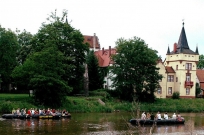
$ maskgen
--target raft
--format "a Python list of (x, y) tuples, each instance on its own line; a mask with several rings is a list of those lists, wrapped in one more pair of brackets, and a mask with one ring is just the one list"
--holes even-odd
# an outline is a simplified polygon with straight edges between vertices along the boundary
[(143, 125), (150, 125), (154, 124), (159, 125), (163, 125), (178, 124), (184, 124), (185, 123), (185, 119), (178, 120), (176, 119), (171, 119), (165, 120), (167, 119), (159, 120), (149, 120), (135, 119), (131, 119), (130, 122), (132, 125), (140, 125), (138, 124)]
[(61, 113), (57, 113), (59, 114), (51, 115), (42, 115), (36, 114), (31, 116), (29, 115), (20, 115), (8, 114), (4, 114), (3, 113), (2, 118), (7, 119), (54, 119), (67, 118), (71, 118), (71, 114), (65, 115), (63, 117)]

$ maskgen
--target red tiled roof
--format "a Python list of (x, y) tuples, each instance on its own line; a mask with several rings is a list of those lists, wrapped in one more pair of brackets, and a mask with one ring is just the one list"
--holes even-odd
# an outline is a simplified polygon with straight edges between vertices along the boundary
[(174, 69), (172, 67), (166, 66), (165, 68), (167, 73), (175, 73)]
[(197, 69), (196, 72), (197, 77), (198, 77), (199, 82), (203, 82), (204, 84), (204, 70), (200, 69)]
[(203, 91), (204, 89), (204, 83), (200, 83), (200, 87)]
[[(89, 48), (94, 48), (94, 40), (93, 42), (94, 36), (90, 36), (84, 35), (84, 43), (89, 43)], [(96, 40), (95, 47), (96, 49), (100, 49), (100, 45), (99, 40), (97, 36), (95, 36)]]
[(110, 66), (108, 65), (113, 63), (113, 61), (112, 61), (110, 56), (114, 54), (116, 54), (116, 49), (114, 48), (111, 49), (111, 48), (108, 49), (104, 49), (104, 51), (102, 50), (96, 51), (95, 54), (98, 59), (99, 63), (99, 67), (105, 67)]

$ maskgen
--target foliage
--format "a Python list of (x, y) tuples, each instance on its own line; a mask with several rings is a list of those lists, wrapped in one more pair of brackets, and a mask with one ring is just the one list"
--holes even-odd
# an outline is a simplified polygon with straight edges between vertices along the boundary
[[(78, 97), (68, 96), (65, 103), (62, 107), (55, 109), (65, 109), (71, 112), (111, 112), (115, 110), (134, 112), (137, 110), (143, 112), (141, 111), (150, 112), (156, 112), (160, 111), (161, 113), (166, 112), (168, 112), (168, 114), (180, 112), (203, 112), (204, 108), (204, 99), (200, 98), (193, 99), (158, 99), (153, 103), (142, 102), (144, 103), (137, 102), (135, 105), (135, 102), (129, 102), (121, 100), (115, 98), (111, 98), (106, 100), (104, 105), (99, 104), (98, 99), (103, 97), (96, 96), (84, 97)], [(5, 112), (9, 113), (11, 110), (11, 108), (46, 108), (51, 106), (36, 105), (30, 100), (31, 98), (27, 95), (29, 94), (0, 94), (0, 113)]]
[(180, 97), (180, 93), (178, 92), (173, 92), (172, 99), (179, 99)]
[(23, 32), (19, 33), (21, 31), (17, 30), (18, 34), (17, 37), (18, 35), (18, 42), (20, 46), (20, 47), (17, 53), (17, 62), (18, 60), (19, 64), (23, 64), (27, 57), (30, 53), (31, 49), (31, 43), (33, 36), (30, 32), (27, 32), (24, 28)]
[(47, 47), (47, 44), (51, 45), (55, 45), (59, 51), (63, 53), (64, 57), (66, 57), (63, 62), (65, 66), (65, 72), (62, 77), (64, 81), (68, 81), (69, 86), (73, 87), (73, 93), (79, 93), (83, 88), (83, 82), (84, 80), (83, 75), (85, 71), (84, 64), (86, 62), (85, 57), (85, 55), (88, 50), (88, 44), (84, 44), (83, 42), (84, 40), (83, 36), (80, 31), (75, 29), (67, 22), (63, 22), (67, 14), (67, 11), (63, 11), (63, 14), (61, 18), (57, 16), (56, 17), (56, 13), (52, 13), (47, 20), (48, 20), (48, 23), (43, 23), (41, 28), (38, 32), (34, 37), (32, 43), (32, 52), (38, 52), (42, 50)]
[(28, 84), (29, 88), (35, 90), (34, 96), (37, 102), (38, 103), (54, 107), (59, 106), (61, 106), (64, 100), (67, 93), (71, 91), (71, 89), (68, 85), (66, 81), (62, 79), (62, 77), (65, 73), (65, 66), (63, 63), (64, 59), (65, 59), (64, 55), (53, 46), (49, 45), (51, 47), (48, 47), (39, 52), (34, 53), (30, 55), (30, 56), (24, 63), (24, 64), (16, 68), (13, 73), (13, 78), (15, 78), (17, 83), (23, 83), (22, 80), (26, 83)]
[(113, 56), (113, 61), (115, 62), (114, 64), (111, 72), (116, 75), (113, 79), (114, 83), (113, 84), (116, 88), (116, 90), (119, 94), (121, 99), (130, 100), (131, 102), (135, 98), (140, 101), (153, 101), (155, 98), (154, 93), (159, 84), (158, 82), (162, 77), (158, 72), (159, 69), (156, 66), (156, 62), (158, 58), (157, 53), (156, 51), (149, 48), (148, 47), (144, 40), (143, 40), (139, 38), (135, 37), (132, 39), (127, 40), (120, 38), (116, 43), (117, 54)]
[(201, 87), (200, 89), (199, 83), (196, 83), (196, 91), (195, 89), (196, 93), (196, 97), (198, 97), (198, 96), (201, 92)]
[(87, 56), (88, 73), (89, 83), (89, 90), (91, 91), (99, 89), (103, 87), (103, 77), (101, 76), (100, 69), (98, 63), (98, 61), (93, 51), (90, 51)]
[(10, 76), (12, 71), (16, 65), (17, 64), (16, 57), (17, 57), (16, 54), (17, 50), (19, 47), (17, 40), (17, 37), (15, 33), (10, 30), (6, 30), (6, 29), (0, 26), (0, 72), (1, 78), (0, 76), (0, 81), (2, 85), (2, 89), (1, 87), (0, 89), (7, 90), (9, 89), (7, 85), (11, 83), (11, 79)]
[(200, 69), (204, 69), (204, 55), (202, 53), (199, 57), (199, 61), (197, 65), (197, 68)]
[(111, 100), (112, 99), (110, 95), (107, 91), (108, 90), (103, 89), (100, 89), (92, 91), (89, 92), (89, 96), (95, 96), (102, 97), (102, 101), (104, 101), (104, 102), (108, 100)]

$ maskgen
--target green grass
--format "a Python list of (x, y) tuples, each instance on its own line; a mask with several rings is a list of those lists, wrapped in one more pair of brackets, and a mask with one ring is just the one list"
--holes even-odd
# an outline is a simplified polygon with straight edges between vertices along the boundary
[[(157, 112), (157, 111), (164, 112), (203, 112), (204, 110), (204, 99), (158, 99), (153, 103), (139, 103), (139, 105), (135, 105), (134, 103), (130, 102), (122, 101), (111, 97), (109, 98), (105, 98), (102, 96), (80, 97), (76, 97), (68, 96), (66, 101), (63, 106), (64, 107), (58, 108), (55, 109), (66, 109), (70, 112), (78, 112), (82, 113), (93, 112), (111, 112), (115, 110), (126, 111), (136, 111), (138, 108), (140, 111)], [(28, 94), (0, 94), (0, 112), (9, 112), (14, 108), (47, 108), (43, 106), (37, 106), (33, 104), (33, 101), (31, 97), (30, 98)], [(99, 104), (98, 99), (104, 100), (105, 104), (105, 105)]]
[(11, 101), (12, 100), (13, 101), (17, 101), (28, 100), (30, 98), (28, 94), (0, 94), (0, 100), (4, 100)]

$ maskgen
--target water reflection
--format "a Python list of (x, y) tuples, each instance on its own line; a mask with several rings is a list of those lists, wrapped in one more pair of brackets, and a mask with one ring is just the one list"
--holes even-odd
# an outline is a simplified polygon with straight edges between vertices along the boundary
[(90, 114), (92, 113), (82, 114), (72, 114), (72, 119), (47, 120), (45, 119), (31, 119), (21, 120), (19, 119), (7, 120), (0, 118), (0, 135), (14, 135), (12, 134), (19, 135), (17, 134), (24, 135), (85, 135), (117, 135), (122, 134), (145, 135), (151, 132), (155, 135), (164, 135), (162, 134), (169, 135), (185, 135), (204, 134), (204, 118), (202, 113), (197, 114), (193, 113), (187, 113), (182, 115), (186, 121), (184, 125), (155, 125), (154, 127), (150, 126), (135, 126), (131, 125), (128, 121), (132, 118), (130, 113), (123, 113), (109, 113), (108, 114), (102, 113)]

